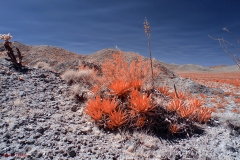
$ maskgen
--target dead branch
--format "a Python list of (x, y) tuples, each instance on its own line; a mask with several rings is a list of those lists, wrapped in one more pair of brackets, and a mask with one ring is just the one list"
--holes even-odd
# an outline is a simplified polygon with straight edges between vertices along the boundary
[[(210, 38), (214, 40), (217, 40), (224, 51), (237, 65), (239, 68), (240, 70), (240, 63), (239, 63), (240, 61), (236, 55), (236, 53), (235, 55), (232, 51), (231, 52), (228, 48), (226, 44), (230, 45), (232, 47), (238, 52), (240, 53), (240, 50), (234, 45), (227, 41), (222, 38), (213, 38), (212, 36), (208, 35), (209, 37)], [(233, 34), (225, 27), (224, 29), (223, 27), (223, 30), (229, 33), (236, 39), (239, 44), (240, 44), (240, 42), (237, 37)]]
[(176, 88), (175, 83), (174, 85), (174, 89), (176, 97), (179, 99), (179, 98)]
[(5, 40), (4, 44), (5, 49), (7, 50), (7, 54), (10, 59), (6, 58), (4, 58), (8, 61), (12, 62), (12, 64), (13, 64), (15, 68), (20, 69), (22, 68), (22, 60), (23, 56), (22, 56), (20, 51), (17, 47), (16, 50), (17, 48), (18, 62), (16, 56), (15, 57), (13, 49), (9, 46), (13, 43), (12, 42), (6, 41)]

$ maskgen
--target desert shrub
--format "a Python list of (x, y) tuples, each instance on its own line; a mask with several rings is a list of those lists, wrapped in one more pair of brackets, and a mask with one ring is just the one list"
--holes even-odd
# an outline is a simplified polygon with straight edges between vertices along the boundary
[[(190, 95), (180, 91), (177, 92), (174, 84), (175, 92), (170, 93), (166, 86), (154, 86), (154, 81), (161, 71), (157, 70), (153, 70), (151, 50), (150, 49), (150, 26), (145, 18), (144, 27), (148, 38), (148, 47), (150, 55), (150, 61), (144, 61), (140, 56), (128, 64), (124, 59), (123, 53), (119, 50), (108, 59), (102, 63), (100, 74), (93, 70), (92, 74), (88, 74), (91, 78), (94, 74), (94, 78), (96, 83), (92, 84), (92, 92), (94, 95), (86, 104), (85, 111), (99, 127), (108, 130), (126, 130), (130, 131), (139, 130), (145, 130), (160, 134), (189, 135), (200, 129), (194, 123), (207, 123), (211, 118), (212, 109), (203, 106), (204, 103), (198, 99), (193, 99)], [(77, 82), (78, 80), (83, 81), (83, 79), (77, 78), (76, 71), (65, 77), (68, 81), (72, 81)], [(86, 68), (80, 66), (78, 71), (84, 71)]]
[[(123, 53), (120, 51), (118, 51), (114, 54), (112, 59), (107, 59), (107, 60), (103, 62), (102, 67), (102, 73), (103, 71), (102, 80), (105, 81), (109, 80), (107, 81), (110, 83), (115, 80), (122, 80), (130, 82), (131, 81), (139, 81), (148, 82), (152, 80), (148, 78), (151, 77), (151, 66), (148, 61), (144, 61), (139, 55), (137, 58), (137, 60), (133, 60), (128, 66), (127, 62), (124, 60)], [(155, 72), (154, 72), (153, 76), (156, 77), (159, 75), (160, 71), (159, 70)]]
[(95, 74), (92, 70), (88, 69), (83, 69), (85, 70), (68, 70), (64, 72), (61, 76), (61, 78), (67, 82), (67, 83), (72, 84), (81, 83), (90, 85), (90, 86), (95, 83), (94, 74)]
[[(174, 93), (170, 92), (167, 87), (156, 87), (155, 91), (151, 87), (148, 89), (142, 87), (149, 79), (149, 65), (139, 58), (128, 65), (124, 60), (121, 52), (117, 51), (117, 53), (113, 55), (113, 59), (103, 63), (102, 68), (102, 76), (95, 75), (101, 83), (94, 86), (92, 90), (95, 96), (88, 101), (84, 112), (89, 115), (99, 127), (109, 130), (151, 130), (152, 132), (178, 134), (193, 133), (197, 128), (194, 124), (195, 122), (202, 123), (208, 122), (210, 119), (212, 110), (205, 107), (203, 107), (203, 102), (198, 99), (189, 98), (189, 95), (179, 91), (177, 92), (178, 96)], [(163, 104), (159, 98), (160, 95), (170, 100), (163, 106)], [(104, 92), (99, 92), (101, 87), (105, 88)]]
[(76, 100), (81, 101), (83, 102), (88, 99), (91, 98), (94, 94), (90, 89), (89, 91), (89, 86), (80, 84), (73, 84), (70, 88), (70, 98), (73, 99), (78, 99)]
[(33, 67), (38, 68), (40, 68), (51, 71), (53, 71), (55, 70), (51, 67), (50, 67), (48, 63), (44, 62), (37, 62), (35, 66)]

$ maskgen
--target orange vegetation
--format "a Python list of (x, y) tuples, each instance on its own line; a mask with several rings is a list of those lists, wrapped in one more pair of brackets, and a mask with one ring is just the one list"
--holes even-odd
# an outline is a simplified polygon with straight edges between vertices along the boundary
[[(171, 97), (174, 99), (178, 98), (184, 100), (188, 97), (182, 92), (180, 91), (177, 92), (177, 96), (175, 92), (171, 94)], [(177, 97), (178, 96), (178, 97)]]
[(114, 102), (115, 100), (110, 101), (109, 99), (103, 99), (101, 102), (101, 98), (98, 96), (97, 95), (96, 99), (91, 99), (87, 104), (86, 109), (85, 107), (85, 112), (89, 115), (95, 120), (101, 120), (102, 116), (102, 113), (110, 114), (116, 107), (119, 104)]
[(108, 127), (112, 129), (112, 128), (116, 127), (120, 127), (122, 125), (127, 121), (125, 113), (120, 110), (118, 111), (114, 110), (114, 111), (110, 113), (109, 118), (110, 116), (110, 121), (108, 123)]
[(202, 107), (203, 102), (197, 99), (192, 99), (188, 101), (190, 101), (189, 105), (186, 105), (183, 101), (178, 99), (174, 99), (168, 104), (167, 109), (169, 111), (176, 111), (180, 117), (185, 118), (190, 118), (195, 117), (196, 114), (197, 116), (197, 120), (201, 123), (208, 121), (211, 117), (211, 114), (213, 110), (207, 107)]
[[(199, 72), (195, 73), (178, 73), (178, 75), (187, 78), (189, 78), (199, 83), (205, 84), (206, 85), (210, 87), (213, 87), (215, 81), (216, 82), (223, 84), (228, 84), (232, 85), (236, 87), (240, 87), (240, 72), (214, 72), (210, 73), (202, 72)], [(213, 83), (208, 83), (211, 82)]]
[(131, 93), (131, 97), (130, 102), (132, 105), (128, 106), (132, 109), (138, 112), (142, 112), (144, 113), (150, 111), (156, 107), (150, 104), (151, 100), (151, 94), (148, 98), (147, 95), (139, 94), (137, 90), (133, 90)]
[(233, 101), (236, 103), (240, 103), (240, 98), (238, 98)]
[(112, 90), (114, 91), (109, 93), (114, 94), (118, 94), (116, 95), (120, 96), (126, 93), (131, 87), (131, 85), (127, 82), (123, 80), (116, 80), (107, 87)]
[(183, 101), (178, 99), (175, 99), (173, 100), (168, 104), (167, 109), (169, 111), (178, 111), (176, 110), (180, 109), (184, 107), (184, 102)]
[(233, 110), (232, 108), (232, 112), (237, 113), (239, 113), (240, 111), (238, 109), (234, 108)]
[[(164, 116), (157, 107), (161, 107), (169, 112), (170, 119), (174, 117), (183, 118), (190, 120), (197, 121), (201, 123), (206, 122), (211, 118), (211, 114), (214, 110), (214, 108), (201, 107), (205, 102), (206, 95), (200, 94), (199, 99), (195, 98), (189, 93), (185, 93), (179, 90), (180, 91), (170, 93), (166, 86), (155, 88), (164, 95), (172, 99), (167, 106), (158, 106), (153, 103), (156, 98), (154, 94), (148, 90), (143, 89), (142, 85), (151, 80), (150, 64), (149, 61), (144, 61), (139, 57), (128, 64), (124, 59), (122, 52), (118, 52), (117, 54), (113, 54), (113, 59), (105, 61), (102, 65), (102, 75), (98, 75), (93, 69), (94, 76), (97, 76), (98, 84), (94, 84), (92, 90), (96, 97), (91, 99), (86, 104), (85, 113), (95, 120), (97, 124), (103, 125), (111, 129), (119, 128), (126, 125), (134, 126), (138, 128), (145, 126), (146, 123), (155, 125), (155, 123), (165, 125), (158, 121)], [(179, 132), (180, 127), (179, 125), (171, 123), (177, 119), (170, 121), (169, 131), (174, 134)], [(103, 92), (98, 92), (102, 86), (108, 89)], [(155, 77), (161, 72), (157, 71), (153, 72)], [(101, 99), (100, 96), (103, 97), (109, 97)], [(81, 67), (78, 69), (87, 69)], [(217, 96), (213, 98), (216, 100)], [(106, 95), (101, 95), (106, 93)]]
[[(205, 72), (185, 73), (179, 73), (177, 74), (183, 77), (188, 78), (189, 78), (198, 83), (212, 88), (219, 88), (223, 90), (225, 94), (221, 94), (213, 96), (210, 102), (215, 103), (215, 108), (216, 106), (215, 112), (218, 108), (220, 112), (224, 112), (227, 111), (222, 108), (224, 108), (229, 104), (231, 103), (224, 98), (224, 97), (228, 97), (235, 102), (237, 106), (240, 102), (240, 98), (239, 100), (238, 96), (240, 85), (240, 74), (239, 70), (234, 72), (213, 72), (209, 73)], [(208, 98), (204, 95), (200, 93), (200, 97), (204, 98)], [(238, 113), (239, 112), (235, 109), (231, 110), (236, 113)]]
[(211, 109), (207, 107), (202, 107), (197, 110), (198, 117), (198, 121), (202, 123), (208, 121), (211, 117), (212, 109)]
[[(151, 76), (150, 68), (150, 64), (149, 61), (143, 61), (141, 57), (139, 56), (138, 55), (137, 60), (133, 60), (128, 66), (127, 62), (124, 59), (123, 54), (120, 50), (117, 54), (113, 54), (113, 59), (109, 60), (109, 59), (105, 61), (102, 65), (103, 79), (105, 79), (107, 81), (111, 82), (115, 80), (123, 80), (127, 82), (132, 82), (130, 81), (136, 80), (134, 81), (144, 82), (149, 80)], [(159, 70), (155, 70), (154, 73), (154, 77), (159, 76), (157, 75), (161, 72)]]
[(168, 96), (171, 94), (167, 88), (168, 87), (163, 86), (165, 87), (158, 87), (157, 90), (161, 92), (163, 95)]
[(169, 130), (170, 128), (171, 133), (175, 134), (178, 133), (178, 132), (180, 128), (177, 124), (170, 124)]
[(141, 117), (137, 119), (136, 126), (139, 127), (143, 127), (145, 124), (146, 118), (145, 117)]

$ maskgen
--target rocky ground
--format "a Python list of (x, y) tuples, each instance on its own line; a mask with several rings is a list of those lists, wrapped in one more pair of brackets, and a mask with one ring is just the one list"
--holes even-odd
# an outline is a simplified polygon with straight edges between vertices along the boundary
[[(1, 159), (98, 159), (200, 159), (223, 159), (238, 160), (240, 156), (240, 135), (239, 114), (234, 114), (231, 112), (213, 114), (213, 120), (211, 124), (203, 124), (202, 127), (204, 132), (200, 134), (196, 134), (190, 137), (185, 138), (167, 137), (159, 137), (144, 131), (131, 133), (125, 132), (106, 132), (99, 129), (87, 115), (83, 111), (86, 103), (81, 103), (71, 98), (69, 91), (70, 86), (60, 78), (60, 74), (47, 70), (28, 67), (21, 71), (17, 71), (12, 68), (10, 63), (1, 58), (0, 61), (0, 128), (0, 155)], [(188, 79), (181, 78), (177, 76), (172, 75), (172, 79), (163, 82), (169, 84), (175, 84), (181, 89), (185, 89), (195, 93), (202, 93), (210, 95), (219, 94), (223, 94), (223, 90), (208, 88), (197, 84)], [(229, 110), (235, 105), (233, 101), (229, 106)]]

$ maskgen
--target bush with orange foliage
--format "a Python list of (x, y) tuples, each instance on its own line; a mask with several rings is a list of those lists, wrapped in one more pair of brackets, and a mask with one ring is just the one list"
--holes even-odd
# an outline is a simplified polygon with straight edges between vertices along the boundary
[(126, 123), (127, 120), (126, 113), (121, 111), (121, 110), (116, 111), (115, 109), (114, 111), (109, 114), (110, 121), (106, 124), (108, 124), (108, 128), (113, 129), (113, 128), (122, 126), (125, 122)]
[(169, 111), (177, 111), (182, 109), (183, 107), (184, 109), (184, 102), (183, 101), (176, 98), (174, 99), (168, 104), (167, 109)]
[[(171, 97), (174, 99), (178, 98), (184, 100), (187, 98), (185, 94), (183, 92), (179, 91), (178, 90), (177, 95), (175, 92), (171, 94)], [(177, 98), (177, 96), (178, 96), (178, 97)]]
[[(119, 51), (115, 54), (113, 54), (113, 59), (109, 59), (103, 62), (102, 67), (102, 78), (110, 83), (114, 81), (115, 80), (122, 80), (128, 82), (134, 82), (139, 81), (144, 83), (148, 81), (149, 81), (149, 77), (151, 77), (151, 67), (149, 63), (149, 61), (145, 61), (139, 56), (138, 55), (137, 60), (133, 60), (128, 66), (127, 62), (124, 60), (123, 53), (120, 51)], [(154, 77), (156, 77), (158, 76), (160, 72), (159, 70), (155, 70), (154, 73)]]
[(162, 87), (158, 87), (157, 90), (161, 92), (163, 95), (168, 96), (171, 94), (167, 88), (168, 87), (164, 86)]
[(170, 112), (175, 112), (182, 118), (189, 118), (193, 120), (197, 120), (201, 123), (206, 122), (211, 118), (212, 109), (206, 107), (202, 107), (203, 103), (203, 102), (198, 99), (193, 99), (189, 100), (188, 106), (183, 100), (176, 99), (176, 98), (169, 102), (167, 109)]
[[(118, 129), (123, 129), (134, 130), (143, 129), (150, 130), (154, 132), (165, 133), (180, 134), (188, 132), (188, 134), (192, 133), (197, 127), (192, 122), (197, 120), (198, 122), (203, 123), (207, 122), (211, 117), (211, 111), (204, 107), (202, 107), (203, 102), (198, 99), (190, 98), (190, 96), (180, 91), (176, 93), (170, 93), (166, 87), (156, 87), (156, 90), (148, 89), (150, 90), (143, 89), (142, 85), (148, 81), (149, 73), (149, 64), (144, 61), (139, 57), (138, 57), (137, 61), (132, 61), (129, 65), (124, 61), (122, 53), (118, 53), (113, 55), (112, 61), (109, 60), (103, 63), (102, 68), (102, 73), (101, 77), (98, 77), (103, 84), (98, 84), (93, 88), (96, 98), (90, 99), (86, 106), (85, 113), (89, 115), (94, 120), (96, 124), (104, 128), (113, 130)], [(164, 97), (168, 97), (168, 99), (172, 99), (166, 107), (158, 103), (158, 98), (159, 92), (160, 91)], [(105, 90), (102, 92), (98, 92), (101, 86), (105, 86)], [(181, 123), (183, 125), (176, 125)]]
[(150, 111), (154, 109), (156, 106), (151, 105), (151, 95), (148, 96), (146, 95), (139, 94), (137, 90), (133, 90), (131, 93), (131, 96), (130, 101), (131, 105), (129, 107), (134, 110), (140, 113), (141, 112), (145, 113)]

